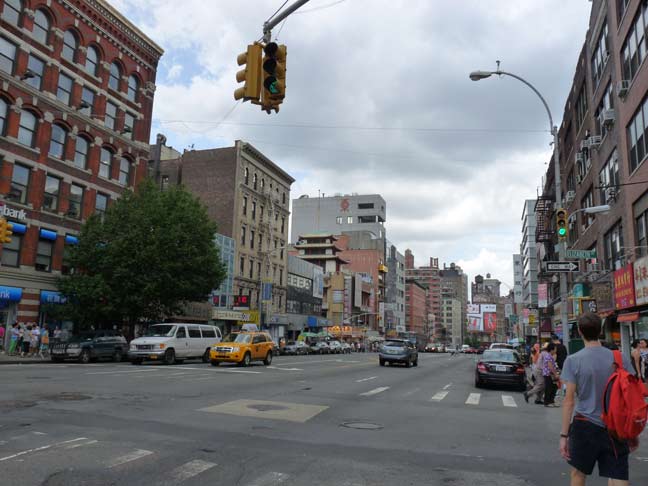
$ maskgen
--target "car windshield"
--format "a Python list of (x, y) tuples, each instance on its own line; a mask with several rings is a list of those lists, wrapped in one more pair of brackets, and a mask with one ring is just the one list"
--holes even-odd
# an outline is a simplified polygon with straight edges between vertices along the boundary
[(92, 340), (96, 337), (96, 333), (81, 333), (83, 334), (72, 335), (74, 336), (69, 337), (68, 341), (71, 342), (77, 342), (88, 341)]
[(293, 341), (289, 341), (286, 345), (287, 346), (296, 346), (297, 344), (297, 343)]
[(230, 342), (239, 343), (243, 344), (252, 342), (251, 341), (251, 335), (249, 334), (237, 334), (234, 340), (232, 341), (227, 341)]
[(405, 345), (405, 343), (401, 341), (385, 341), (384, 345), (382, 346), (389, 347), (404, 347)]
[(154, 336), (165, 336), (169, 337), (174, 335), (177, 326), (173, 325), (153, 325), (145, 332), (145, 336), (153, 337)]
[(513, 351), (485, 351), (482, 359), (486, 361), (498, 361), (517, 362), (515, 354)]

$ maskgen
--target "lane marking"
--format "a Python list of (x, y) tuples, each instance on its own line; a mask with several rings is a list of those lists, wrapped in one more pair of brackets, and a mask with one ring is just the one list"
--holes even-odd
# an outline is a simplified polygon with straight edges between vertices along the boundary
[(47, 435), (46, 433), (37, 431), (33, 431), (32, 433), (36, 435)]
[(84, 437), (81, 437), (70, 440), (60, 442), (47, 445), (19, 452), (18, 453), (0, 458), (0, 462), (22, 456), (28, 454), (48, 449), (60, 445), (68, 444), (82, 440), (88, 440)]
[(359, 383), (369, 381), (377, 378), (377, 376), (372, 376), (367, 378), (356, 380), (356, 383)]
[(303, 371), (303, 369), (297, 368), (283, 368), (276, 366), (267, 366), (268, 369), (275, 369), (285, 371)]
[(248, 486), (271, 486), (282, 483), (288, 479), (289, 475), (284, 473), (276, 472), (270, 472), (258, 478), (249, 484)]
[(180, 372), (178, 373), (173, 373), (168, 376), (183, 376), (192, 375), (192, 373)]
[(472, 405), (479, 405), (481, 394), (479, 393), (470, 393), (465, 403), (465, 404)]
[(256, 374), (260, 374), (263, 372), (259, 371), (255, 371), (241, 370), (237, 370), (231, 369), (233, 370), (218, 370), (219, 372), (228, 373), (239, 373)]
[(92, 440), (90, 441), (81, 443), (73, 444), (66, 446), (65, 449), (74, 449), (80, 447), (89, 445), (93, 444), (98, 443), (98, 440)]
[(204, 472), (218, 465), (217, 464), (201, 460), (193, 460), (174, 469), (171, 473), (172, 480), (178, 483), (184, 481)]
[(140, 459), (154, 453), (151, 451), (140, 449), (138, 449), (133, 452), (117, 458), (108, 464), (107, 468), (109, 469)]
[(105, 375), (114, 374), (112, 375), (121, 374), (141, 373), (154, 372), (158, 370), (154, 369), (139, 369), (139, 370), (117, 371), (110, 371), (92, 372), (88, 372), (84, 374), (87, 375)]
[(503, 404), (506, 407), (517, 407), (517, 405), (513, 397), (508, 395), (503, 395), (501, 396)]
[(451, 387), (452, 383), (450, 383), (446, 385), (443, 388), (443, 390), (446, 390)]
[(440, 401), (444, 399), (448, 394), (450, 392), (446, 391), (436, 393), (434, 396), (431, 397), (430, 401)]
[(385, 387), (382, 387), (376, 388), (367, 392), (359, 394), (361, 395), (359, 396), (369, 396), (384, 392), (390, 388), (389, 386)]

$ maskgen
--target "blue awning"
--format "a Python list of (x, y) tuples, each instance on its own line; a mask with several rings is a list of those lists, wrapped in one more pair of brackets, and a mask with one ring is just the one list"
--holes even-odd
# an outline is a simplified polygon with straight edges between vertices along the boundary
[(15, 302), (21, 301), (22, 296), (22, 289), (20, 288), (4, 286), (0, 286), (0, 300)]
[(12, 226), (12, 230), (11, 230), (13, 234), (25, 234), (26, 232), (27, 226), (23, 224), (15, 223), (11, 222)]
[(51, 304), (58, 304), (65, 303), (67, 299), (59, 292), (42, 290), (40, 296), (40, 302), (46, 304), (50, 303)]
[(78, 244), (78, 238), (75, 236), (70, 235), (66, 235), (65, 238), (65, 244), (75, 245)]
[(43, 229), (41, 227), (39, 235), (41, 239), (52, 240), (50, 241), (55, 241), (57, 237), (57, 233), (54, 231)]

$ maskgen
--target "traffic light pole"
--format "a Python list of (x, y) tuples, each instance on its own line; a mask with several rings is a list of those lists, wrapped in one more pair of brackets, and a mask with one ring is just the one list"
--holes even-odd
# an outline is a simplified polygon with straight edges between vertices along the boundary
[(288, 7), (282, 12), (277, 15), (270, 20), (265, 22), (263, 26), (263, 40), (266, 44), (271, 41), (271, 30), (290, 15), (309, 1), (310, 0), (298, 0)]

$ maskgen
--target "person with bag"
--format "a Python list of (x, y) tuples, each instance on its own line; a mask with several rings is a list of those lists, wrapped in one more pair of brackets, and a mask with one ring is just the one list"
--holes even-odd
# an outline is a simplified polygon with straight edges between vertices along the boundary
[(584, 486), (588, 475), (592, 474), (594, 467), (598, 462), (599, 476), (607, 477), (609, 486), (628, 486), (630, 441), (613, 435), (603, 419), (604, 407), (604, 396), (610, 378), (618, 372), (615, 360), (627, 370), (632, 370), (632, 365), (627, 356), (622, 356), (602, 346), (599, 339), (602, 329), (601, 319), (597, 314), (587, 312), (579, 317), (578, 324), (578, 331), (584, 342), (584, 348), (566, 359), (561, 378), (566, 384), (566, 394), (563, 404), (562, 422), (559, 446), (561, 454), (572, 467), (571, 474), (571, 486)]
[[(532, 381), (533, 385), (530, 390), (526, 391), (523, 396), (526, 402), (529, 403), (529, 397), (535, 396), (534, 403), (539, 405), (544, 403), (542, 398), (544, 393), (545, 385), (542, 369), (541, 353), (539, 344), (535, 343), (531, 352), (531, 363)], [(546, 347), (546, 343), (543, 349)]]
[(545, 407), (553, 407), (557, 408), (558, 406), (555, 402), (555, 398), (557, 390), (557, 382), (559, 381), (559, 377), (556, 363), (554, 355), (556, 351), (555, 345), (553, 342), (549, 342), (544, 348), (540, 358), (541, 362), (542, 374), (544, 382), (544, 400), (543, 402)]

